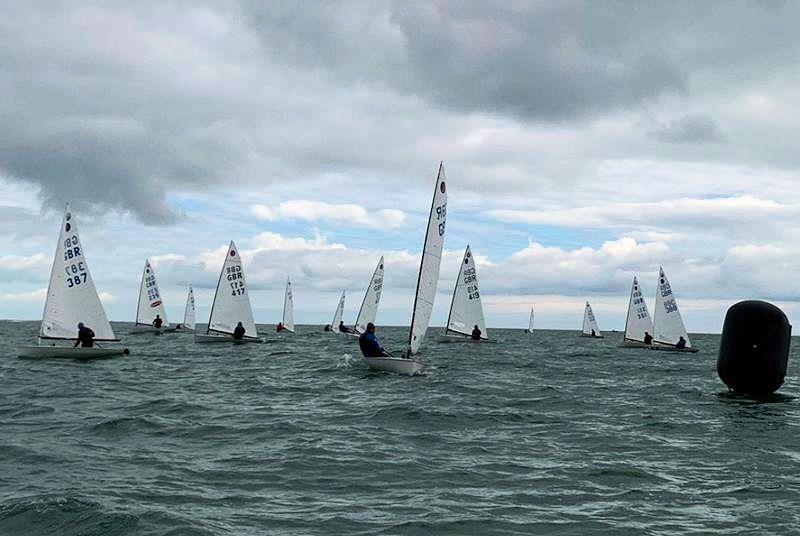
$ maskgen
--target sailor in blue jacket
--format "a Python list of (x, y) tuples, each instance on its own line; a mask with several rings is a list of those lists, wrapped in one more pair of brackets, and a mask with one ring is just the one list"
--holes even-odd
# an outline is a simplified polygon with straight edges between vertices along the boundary
[(380, 345), (375, 335), (375, 327), (373, 323), (367, 323), (367, 331), (359, 337), (359, 345), (364, 357), (388, 357), (389, 355)]

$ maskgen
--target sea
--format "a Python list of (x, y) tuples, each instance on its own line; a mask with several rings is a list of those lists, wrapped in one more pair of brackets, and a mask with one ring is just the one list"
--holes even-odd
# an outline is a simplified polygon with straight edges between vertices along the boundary
[[(577, 331), (488, 330), (493, 343), (439, 343), (439, 329), (430, 329), (419, 357), (429, 365), (424, 376), (408, 377), (369, 370), (359, 357), (356, 339), (322, 332), (322, 326), (299, 326), (295, 334), (278, 335), (272, 326), (258, 327), (268, 342), (248, 345), (194, 345), (191, 334), (130, 335), (131, 324), (114, 324), (132, 354), (126, 357), (85, 362), (69, 360), (25, 360), (15, 357), (18, 345), (34, 343), (39, 322), (0, 322), (0, 536), (164, 535), (608, 535), (738, 534), (783, 535), (800, 533), (800, 405), (798, 401), (797, 344), (793, 346), (786, 383), (777, 395), (759, 401), (729, 394), (715, 372), (719, 335), (691, 335), (697, 355), (617, 348), (622, 334), (608, 332), (603, 340), (580, 338)], [(378, 336), (386, 348), (402, 349), (408, 328), (379, 328)]]

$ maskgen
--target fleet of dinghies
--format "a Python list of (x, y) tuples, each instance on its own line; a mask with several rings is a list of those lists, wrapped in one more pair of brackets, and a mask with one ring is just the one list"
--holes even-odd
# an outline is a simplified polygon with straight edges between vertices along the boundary
[[(19, 347), (19, 357), (54, 357), (88, 359), (126, 354), (128, 350), (120, 346), (107, 317), (90, 273), (74, 217), (67, 204), (60, 228), (37, 345)], [(373, 369), (411, 375), (421, 373), (426, 365), (417, 358), (429, 325), (439, 280), (447, 217), (447, 187), (444, 164), (439, 164), (422, 252), (407, 344), (399, 356), (363, 357), (365, 363)], [(669, 281), (660, 266), (653, 318), (651, 318), (637, 275), (633, 277), (629, 299), (622, 347), (671, 351), (694, 352)], [(212, 303), (207, 328), (204, 333), (194, 333), (196, 343), (230, 343), (263, 342), (257, 332), (240, 252), (232, 240), (225, 256)], [(488, 337), (474, 256), (467, 245), (458, 273), (446, 325), (439, 341), (487, 341)], [(153, 265), (146, 259), (141, 277), (135, 326), (130, 333), (158, 333), (181, 330), (195, 331), (195, 298), (193, 288), (189, 285), (182, 325), (170, 326)], [(375, 322), (381, 298), (384, 278), (384, 257), (381, 257), (369, 281), (353, 329), (346, 333), (357, 337), (366, 332), (368, 325)], [(292, 280), (287, 277), (280, 331), (295, 332)], [(585, 302), (581, 337), (603, 338), (590, 303)], [(79, 323), (94, 331), (95, 347), (79, 347), (75, 344)], [(347, 292), (342, 291), (331, 324), (325, 329), (339, 334)], [(534, 307), (531, 306), (527, 335), (534, 332)]]

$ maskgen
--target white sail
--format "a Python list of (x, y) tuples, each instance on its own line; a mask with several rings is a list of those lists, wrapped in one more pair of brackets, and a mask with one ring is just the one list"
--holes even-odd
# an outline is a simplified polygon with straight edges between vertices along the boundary
[(529, 334), (533, 333), (534, 321), (534, 309), (532, 305), (531, 309), (529, 321), (529, 325), (528, 332)]
[(136, 320), (136, 325), (146, 325), (151, 326), (157, 315), (163, 320), (162, 327), (167, 327), (168, 323), (165, 308), (162, 301), (159, 289), (154, 271), (148, 259), (146, 259), (141, 280)]
[(636, 276), (634, 276), (631, 289), (624, 338), (625, 340), (643, 342), (645, 332), (653, 335), (653, 325), (652, 320), (649, 314), (645, 300)]
[(686, 347), (691, 349), (691, 344), (673, 293), (669, 282), (662, 268), (660, 266), (659, 274), (658, 289), (656, 295), (653, 325), (654, 332), (653, 334), (655, 343), (665, 345), (675, 346), (681, 336), (686, 340)]
[(476, 324), (482, 333), (481, 338), (488, 339), (478, 284), (475, 262), (469, 246), (467, 246), (460, 268), (453, 295), (447, 326), (446, 333), (453, 333), (470, 336)]
[(595, 316), (591, 307), (591, 306), (587, 300), (585, 307), (583, 322), (582, 333), (586, 335), (592, 336), (592, 331), (594, 331), (594, 336), (598, 337), (602, 336), (597, 323)]
[(257, 338), (257, 332), (247, 289), (244, 270), (240, 254), (233, 241), (231, 241), (226, 256), (220, 276), (211, 310), (207, 333), (210, 334), (214, 332), (228, 334), (232, 334), (238, 322), (242, 322), (246, 338)]
[(184, 316), (184, 327), (190, 330), (195, 330), (195, 300), (191, 284), (189, 287)]
[(342, 293), (336, 309), (334, 315), (331, 325), (331, 330), (335, 333), (340, 333), (339, 326), (342, 319), (345, 302), (345, 290)]
[(368, 323), (374, 323), (376, 318), (381, 296), (384, 276), (384, 257), (382, 256), (373, 274), (361, 305), (354, 329), (356, 333), (364, 333)]
[(286, 286), (282, 322), (283, 328), (288, 331), (294, 333), (295, 329), (293, 317), (293, 294), (291, 280), (287, 277), (287, 282)]
[(426, 233), (425, 241), (422, 253), (408, 344), (408, 354), (412, 355), (417, 353), (421, 345), (429, 324), (437, 288), (446, 226), (447, 190), (443, 163), (440, 163)]
[(95, 332), (95, 340), (101, 341), (116, 340), (92, 279), (79, 236), (77, 225), (67, 205), (60, 229), (59, 238), (51, 273), (43, 317), (40, 329), (40, 337), (44, 339), (76, 339), (78, 330), (77, 325), (80, 321)]

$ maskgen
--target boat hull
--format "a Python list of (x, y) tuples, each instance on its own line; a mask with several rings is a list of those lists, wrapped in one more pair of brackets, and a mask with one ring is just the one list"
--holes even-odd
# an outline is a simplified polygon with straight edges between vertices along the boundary
[(461, 342), (474, 343), (487, 342), (489, 339), (480, 339), (476, 340), (469, 336), (453, 334), (440, 334), (437, 340), (441, 343), (457, 343)]
[(640, 341), (630, 340), (623, 340), (617, 347), (624, 348), (649, 348), (652, 346)]
[(169, 332), (173, 332), (180, 331), (176, 328), (171, 326), (158, 328), (154, 326), (144, 325), (136, 325), (131, 329), (130, 334), (134, 335), (143, 334), (160, 334)]
[(425, 366), (422, 362), (413, 359), (394, 357), (363, 357), (364, 361), (371, 369), (376, 370), (396, 373), (411, 376), (420, 374)]
[(657, 344), (650, 347), (651, 350), (671, 352), (688, 353), (696, 353), (700, 351), (696, 348), (691, 347), (685, 348), (677, 348), (673, 346), (663, 345), (657, 345)]
[(264, 343), (263, 339), (259, 338), (250, 338), (234, 339), (232, 335), (212, 335), (195, 333), (194, 340), (195, 343), (231, 343), (235, 344), (256, 343)]
[(580, 337), (589, 338), (601, 339), (605, 337), (602, 335), (594, 335), (581, 333), (580, 336)]
[(29, 358), (33, 359), (46, 358), (87, 359), (94, 359), (114, 357), (115, 356), (128, 355), (130, 351), (126, 348), (109, 348), (93, 347), (89, 348), (79, 347), (51, 346), (24, 346), (19, 348), (18, 356), (21, 358)]

